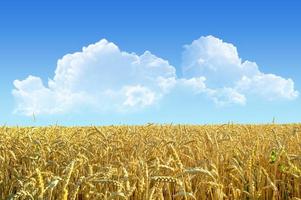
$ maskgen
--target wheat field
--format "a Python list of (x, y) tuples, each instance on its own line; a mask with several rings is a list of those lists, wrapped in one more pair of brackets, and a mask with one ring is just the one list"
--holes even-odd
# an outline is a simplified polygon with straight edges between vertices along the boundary
[(148, 200), (153, 199), (198, 199), (220, 200), (225, 199), (301, 199), (301, 145), (300, 141), (301, 133), (301, 124), (278, 125), (274, 124), (262, 125), (236, 125), (232, 124), (195, 126), (189, 125), (159, 125), (149, 124), (142, 126), (67, 127), (52, 126), (48, 127), (0, 127), (0, 199), (53, 199), (57, 200), (108, 199)]

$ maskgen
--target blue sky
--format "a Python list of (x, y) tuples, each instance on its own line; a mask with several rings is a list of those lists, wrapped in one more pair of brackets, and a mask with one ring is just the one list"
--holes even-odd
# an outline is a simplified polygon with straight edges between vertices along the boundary
[[(167, 123), (225, 123), (229, 121), (244, 123), (270, 122), (274, 116), (278, 122), (301, 122), (301, 102), (299, 92), (301, 88), (301, 64), (300, 60), (301, 50), (301, 4), (297, 1), (78, 1), (12, 1), (0, 1), (0, 124), (19, 125), (45, 125), (58, 123), (64, 125), (115, 124), (138, 124), (150, 122)], [(54, 80), (58, 58), (80, 51), (84, 62), (73, 66), (81, 72), (76, 84), (68, 82), (54, 81), (54, 86), (48, 86), (48, 79)], [(258, 70), (250, 75), (244, 70), (237, 72), (246, 60), (256, 63)], [(167, 89), (162, 88), (157, 78), (163, 76), (171, 86)], [(89, 71), (91, 60), (85, 60), (92, 51), (97, 59)], [(71, 69), (71, 64), (63, 61), (60, 68)], [(82, 48), (94, 43), (96, 52), (92, 47), (83, 53)], [(71, 74), (58, 74), (57, 79), (64, 79)], [(144, 70), (142, 74), (131, 71), (134, 67)], [(138, 66), (132, 65), (134, 61), (145, 63)], [(188, 65), (192, 67), (192, 71), (185, 72)], [(14, 80), (19, 80), (18, 89), (14, 84)], [(36, 122), (33, 119), (31, 112), (36, 114)], [(103, 60), (111, 65), (102, 65)], [(128, 67), (118, 68), (125, 63)], [(80, 59), (73, 55), (74, 61)], [(151, 53), (145, 55), (145, 50)], [(156, 69), (152, 68), (154, 61)], [(235, 78), (228, 78), (234, 74)], [(115, 61), (109, 62), (107, 58)], [(242, 63), (237, 63), (240, 58)]]

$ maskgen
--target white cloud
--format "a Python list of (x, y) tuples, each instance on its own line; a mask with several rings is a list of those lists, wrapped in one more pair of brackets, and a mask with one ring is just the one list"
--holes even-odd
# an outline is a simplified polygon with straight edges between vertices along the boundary
[(126, 100), (123, 104), (126, 106), (131, 106), (131, 107), (139, 105), (144, 106), (152, 105), (155, 100), (155, 93), (148, 89), (148, 88), (137, 85), (139, 86), (130, 86), (125, 88), (125, 92)]
[(181, 86), (187, 87), (192, 89), (195, 94), (203, 93), (206, 92), (206, 83), (205, 85), (206, 78), (202, 76), (198, 77), (194, 77), (189, 79), (186, 79), (182, 78), (177, 80), (178, 85)]
[(201, 37), (197, 40), (193, 41), (190, 45), (185, 45), (183, 55), (183, 73), (184, 77), (189, 78), (197, 76), (203, 76), (207, 78), (206, 84), (210, 87), (226, 87), (231, 86), (233, 82), (237, 81), (245, 74), (253, 76), (259, 72), (256, 64), (248, 61), (242, 63), (241, 59), (239, 58), (238, 53), (236, 47), (231, 44), (226, 43), (219, 39), (212, 36), (208, 36), (206, 37)]
[(284, 99), (292, 100), (293, 99), (297, 98), (299, 94), (299, 92), (294, 89), (294, 82), (290, 79), (285, 79), (279, 76), (272, 74), (265, 74), (261, 73), (252, 77), (243, 76), (237, 83), (235, 88), (239, 91), (246, 92), (253, 95), (257, 95), (269, 100)]
[(171, 92), (181, 94), (184, 90), (186, 95), (206, 96), (218, 105), (236, 104), (245, 105), (249, 95), (258, 96), (266, 100), (285, 99), (291, 100), (297, 97), (298, 93), (294, 88), (294, 81), (272, 74), (265, 74), (261, 72), (255, 62), (243, 61), (239, 56), (235, 46), (212, 36), (206, 36), (193, 41), (190, 45), (186, 45), (183, 54), (183, 77), (177, 78), (176, 69), (165, 60), (147, 51), (141, 55), (122, 51), (114, 44), (104, 39), (96, 43), (83, 48), (82, 51), (66, 55), (58, 61), (54, 77), (44, 85), (40, 77), (29, 76), (24, 80), (15, 80), (13, 93), (17, 104), (15, 112), (27, 115), (38, 114), (49, 114), (64, 113), (82, 109), (100, 111), (106, 110), (121, 111), (135, 110), (155, 104)]
[(223, 106), (231, 104), (234, 104), (245, 105), (247, 100), (245, 96), (234, 89), (232, 88), (223, 88), (221, 89), (207, 89), (207, 93), (209, 97), (213, 100), (215, 104), (219, 106)]
[(161, 96), (164, 91), (160, 82), (168, 82), (169, 79), (176, 79), (175, 68), (166, 61), (154, 55), (147, 51), (143, 54), (139, 56), (134, 53), (121, 52), (116, 45), (104, 39), (96, 43), (83, 48), (81, 52), (65, 55), (62, 59), (58, 60), (54, 78), (49, 80), (45, 87), (39, 77), (30, 76), (22, 81), (17, 80), (13, 82), (15, 87), (13, 94), (17, 101), (16, 113), (17, 112), (27, 115), (49, 113), (64, 113), (76, 108), (85, 106), (92, 109), (96, 108), (101, 110), (114, 109), (118, 109), (122, 110), (126, 107), (141, 107), (148, 106), (156, 102)]
[(189, 78), (198, 76), (202, 76), (206, 77), (206, 84), (208, 89), (210, 89), (209, 95), (213, 100), (219, 104), (235, 103), (244, 104), (246, 103), (246, 96), (251, 95), (261, 97), (268, 100), (283, 99), (293, 99), (297, 97), (298, 93), (294, 88), (294, 83), (291, 79), (287, 79), (273, 74), (265, 74), (260, 71), (256, 63), (247, 60), (243, 61), (239, 56), (236, 47), (232, 44), (224, 42), (222, 40), (212, 36), (208, 36), (206, 37), (201, 37), (193, 42), (189, 45), (185, 45), (185, 49), (183, 53), (183, 65), (182, 69), (184, 78)]
[(88, 95), (87, 97), (84, 92), (72, 92), (67, 90), (58, 92), (44, 86), (41, 79), (39, 77), (29, 76), (24, 81), (15, 80), (14, 83), (15, 88), (12, 92), (17, 102), (17, 106), (14, 112), (19, 112), (23, 114), (28, 115), (37, 114), (35, 115), (46, 113), (50, 114), (61, 113), (71, 110), (82, 103), (92, 103), (92, 102)]

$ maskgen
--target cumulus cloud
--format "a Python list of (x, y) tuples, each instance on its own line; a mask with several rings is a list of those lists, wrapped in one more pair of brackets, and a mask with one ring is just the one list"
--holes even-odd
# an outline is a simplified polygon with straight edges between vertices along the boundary
[(161, 98), (165, 98), (171, 92), (180, 93), (184, 90), (189, 91), (189, 95), (204, 96), (210, 99), (218, 105), (236, 104), (245, 105), (249, 95), (257, 96), (269, 100), (286, 99), (290, 100), (297, 97), (298, 93), (294, 88), (294, 81), (272, 74), (263, 74), (255, 62), (243, 61), (239, 56), (235, 46), (212, 36), (206, 36), (194, 41), (184, 47), (182, 69), (183, 77), (176, 77), (176, 68), (170, 65), (168, 61), (154, 55), (148, 51), (140, 55), (122, 51), (114, 44), (104, 39), (94, 44), (84, 47), (81, 51), (66, 55), (58, 60), (54, 77), (45, 83), (38, 77), (30, 75), (26, 79), (13, 81), (15, 88), (12, 92), (17, 104), (15, 112), (27, 115), (38, 114), (53, 114), (69, 112), (84, 108), (99, 111), (110, 110), (123, 111), (140, 109), (157, 103)]
[(164, 82), (168, 82), (167, 80), (176, 78), (174, 67), (170, 65), (167, 61), (156, 56), (147, 51), (143, 54), (139, 56), (134, 53), (123, 52), (114, 44), (104, 39), (96, 43), (83, 48), (82, 51), (71, 54), (65, 55), (62, 59), (58, 60), (55, 75), (45, 86), (39, 77), (30, 76), (22, 81), (17, 80), (13, 82), (15, 87), (13, 94), (17, 101), (17, 107), (15, 111), (27, 115), (49, 113), (63, 113), (75, 109), (79, 106), (93, 109), (96, 108), (100, 110), (113, 109), (125, 110), (129, 107), (134, 107), (138, 108), (153, 104), (161, 97), (165, 90), (164, 86), (159, 83)]
[(129, 86), (125, 88), (125, 93), (126, 99), (123, 104), (126, 106), (130, 106), (132, 107), (138, 105), (146, 106), (149, 105), (154, 104), (152, 103), (156, 100), (155, 99), (156, 94), (146, 87), (143, 87), (139, 85), (137, 86)]
[(294, 83), (292, 79), (285, 79), (279, 76), (277, 76), (273, 74), (265, 74), (261, 73), (252, 77), (244, 76), (236, 83), (236, 90), (239, 91), (245, 92), (253, 95), (257, 95), (264, 98), (265, 99), (271, 100), (282, 99), (287, 99), (289, 100), (297, 98), (299, 94), (299, 92), (294, 89)]
[(258, 96), (268, 100), (283, 99), (293, 100), (298, 96), (298, 92), (294, 88), (294, 83), (291, 79), (287, 79), (273, 74), (265, 74), (260, 71), (258, 66), (255, 62), (247, 61), (249, 60), (243, 61), (239, 56), (237, 49), (233, 44), (227, 43), (218, 38), (211, 36), (201, 37), (190, 44), (184, 46), (182, 71), (185, 78), (191, 78), (197, 76), (202, 76), (206, 77), (206, 86), (211, 89), (208, 94), (217, 104), (227, 104), (232, 103), (245, 104), (248, 95)]

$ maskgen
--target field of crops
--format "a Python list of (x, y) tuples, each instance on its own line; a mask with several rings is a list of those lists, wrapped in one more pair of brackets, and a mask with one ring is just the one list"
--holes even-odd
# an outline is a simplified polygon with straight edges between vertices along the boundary
[(4, 127), (0, 128), (0, 199), (52, 199), (56, 200), (71, 199), (131, 199), (135, 200), (162, 199), (217, 199), (297, 199), (301, 198), (301, 128), (301, 124), (279, 125), (235, 125), (231, 124), (199, 126), (155, 125), (150, 124), (142, 126), (75, 127), (71, 128), (64, 127), (18, 128), (12, 128)]

